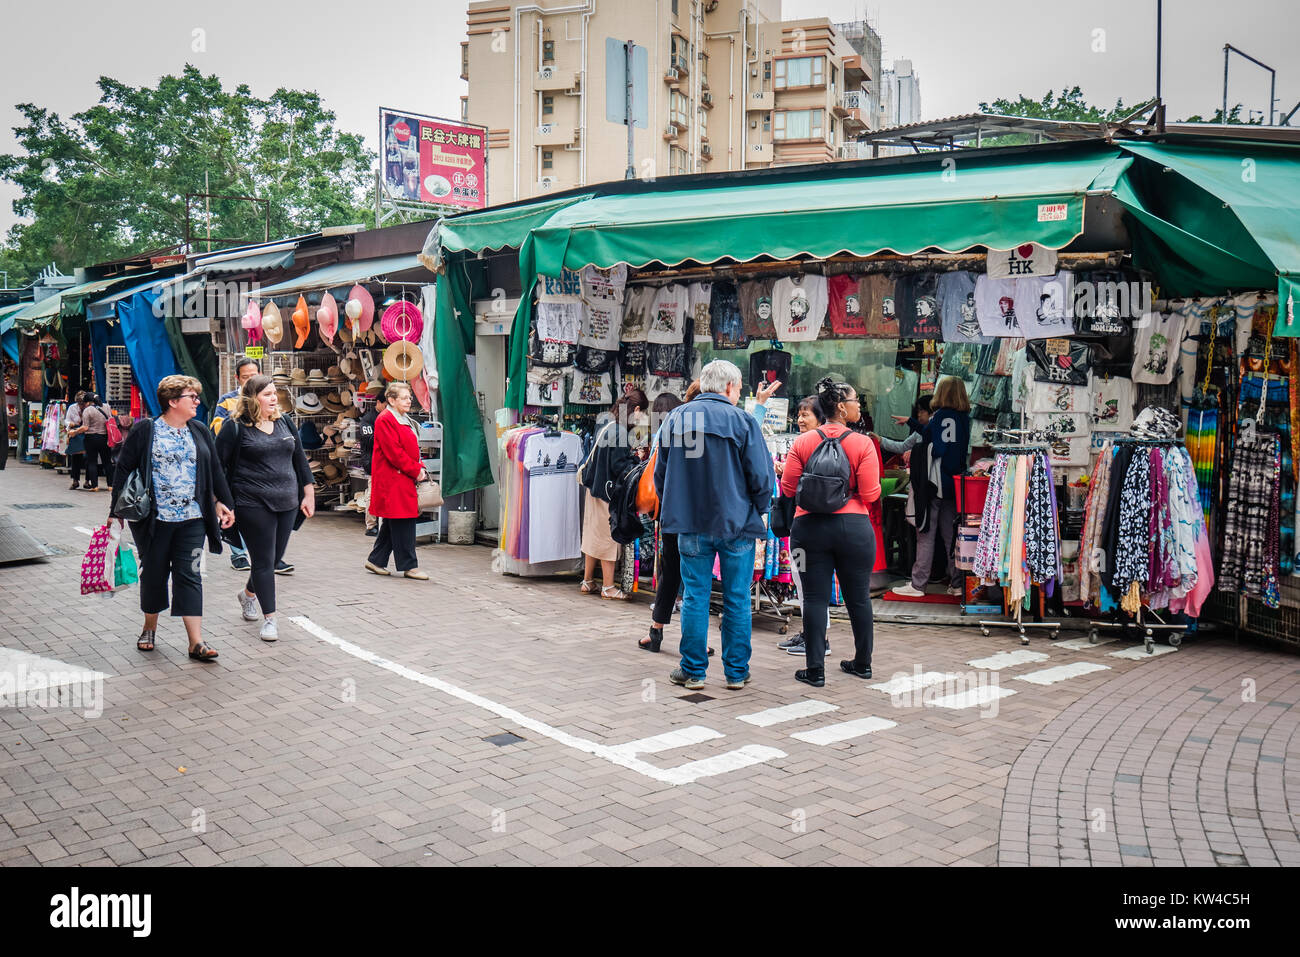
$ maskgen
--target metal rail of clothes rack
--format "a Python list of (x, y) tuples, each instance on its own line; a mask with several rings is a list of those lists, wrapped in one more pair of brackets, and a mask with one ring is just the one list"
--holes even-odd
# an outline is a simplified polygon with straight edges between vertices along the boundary
[[(1111, 621), (1093, 620), (1089, 624), (1088, 639), (1091, 644), (1097, 644), (1100, 640), (1099, 629), (1118, 629), (1124, 632), (1134, 629), (1142, 631), (1145, 651), (1149, 654), (1154, 654), (1154, 637), (1157, 632), (1164, 632), (1170, 646), (1176, 648), (1180, 646), (1188, 625), (1184, 623), (1167, 622), (1156, 611), (1141, 603), (1131, 622), (1119, 620), (1119, 616), (1127, 613), (1117, 605), (1111, 614)], [(1184, 444), (1184, 440), (1178, 437), (1157, 439), (1131, 436), (1122, 436), (1114, 440), (1114, 444), (1132, 445), (1140, 447), (1170, 447)], [(1148, 620), (1147, 615), (1154, 617), (1154, 621)]]
[[(988, 429), (985, 434), (994, 440), (991, 450), (995, 453), (1018, 454), (1040, 452), (1047, 454), (1053, 451), (1052, 446), (1063, 437), (1053, 431), (1040, 429)], [(977, 621), (985, 638), (991, 635), (990, 629), (996, 627), (1016, 628), (1022, 645), (1029, 645), (1029, 638), (1026, 629), (1042, 629), (1050, 632), (1049, 638), (1056, 639), (1064, 623), (1059, 620), (1043, 621), (1041, 612), (1037, 610), (1042, 602), (1033, 602), (1034, 594), (1042, 595), (1040, 586), (1031, 584), (1029, 596), (1036, 609), (1033, 613), (1035, 621), (1027, 622), (1023, 620), (1023, 601), (1016, 601), (1008, 619), (982, 619)], [(997, 437), (1004, 437), (1000, 443)], [(1062, 454), (1068, 454), (1067, 448)]]

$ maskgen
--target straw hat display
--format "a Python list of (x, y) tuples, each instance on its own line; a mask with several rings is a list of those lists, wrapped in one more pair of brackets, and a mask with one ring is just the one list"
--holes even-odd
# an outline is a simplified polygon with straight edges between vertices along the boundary
[(388, 307), (383, 314), (380, 325), (382, 334), (389, 343), (400, 341), (418, 342), (423, 333), (423, 317), (419, 307), (412, 303), (400, 299)]
[(346, 379), (341, 370), (341, 366), (335, 365), (329, 367), (326, 373), (327, 380), (331, 383), (344, 383)]
[(307, 392), (298, 397), (296, 404), (296, 408), (299, 413), (311, 415), (323, 412), (324, 408), (318, 396), (313, 392)]
[(291, 315), (297, 337), (294, 348), (302, 349), (311, 331), (309, 308), (304, 297), (300, 294), (298, 301)]
[(383, 363), (384, 369), (394, 380), (409, 381), (421, 373), (423, 366), (423, 358), (418, 348), (411, 341), (399, 340), (392, 343), (384, 352)]
[(291, 371), (290, 380), (290, 384), (296, 386), (304, 386), (308, 385), (308, 377), (306, 371), (300, 368), (295, 368)]
[(283, 321), (279, 310), (274, 302), (269, 302), (262, 312), (262, 331), (268, 341), (273, 346), (278, 346), (284, 337)]
[(276, 393), (279, 410), (282, 415), (288, 415), (292, 413), (294, 408), (294, 402), (289, 392), (283, 388), (277, 388)]
[(354, 343), (355, 339), (351, 322), (345, 321), (338, 327), (338, 335), (341, 342), (346, 345), (350, 345)]
[(340, 400), (338, 393), (332, 392), (326, 395), (322, 401), (325, 411), (333, 413), (342, 413), (346, 407)]
[(368, 291), (362, 286), (358, 284), (351, 289), (345, 308), (345, 316), (355, 324), (358, 331), (363, 334), (372, 328), (375, 308), (373, 299)]
[(334, 336), (338, 329), (339, 319), (337, 304), (333, 297), (328, 291), (322, 294), (321, 305), (317, 308), (316, 315), (321, 337), (326, 344), (332, 345)]
[(320, 369), (311, 369), (307, 376), (307, 384), (314, 386), (323, 386), (328, 384), (328, 380)]
[(290, 385), (292, 381), (289, 372), (283, 369), (277, 369), (272, 375), (272, 379), (275, 385), (280, 386), (286, 386)]

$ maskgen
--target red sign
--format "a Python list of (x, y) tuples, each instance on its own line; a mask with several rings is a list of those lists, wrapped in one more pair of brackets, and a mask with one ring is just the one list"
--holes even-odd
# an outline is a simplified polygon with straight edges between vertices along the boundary
[(486, 208), (486, 160), (487, 138), (486, 128), (463, 123), (381, 109), (381, 135), (384, 183), (391, 198), (403, 201), (475, 209)]

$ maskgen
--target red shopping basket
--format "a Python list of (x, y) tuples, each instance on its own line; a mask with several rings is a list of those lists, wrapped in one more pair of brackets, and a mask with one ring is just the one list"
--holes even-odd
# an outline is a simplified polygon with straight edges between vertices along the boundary
[(990, 478), (986, 477), (958, 476), (954, 481), (956, 496), (956, 509), (959, 514), (974, 515), (982, 515), (987, 497)]

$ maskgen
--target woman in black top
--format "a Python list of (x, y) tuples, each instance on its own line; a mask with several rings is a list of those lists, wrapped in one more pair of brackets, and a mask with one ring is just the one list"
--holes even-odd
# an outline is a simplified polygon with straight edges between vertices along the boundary
[(256, 622), (258, 604), (264, 617), (259, 637), (268, 642), (278, 639), (274, 569), (283, 556), (299, 510), (305, 518), (314, 514), (314, 487), (309, 465), (296, 431), (280, 416), (275, 385), (269, 376), (257, 375), (246, 381), (240, 392), (238, 406), (216, 437), (217, 450), (235, 499), (236, 529), (248, 549), (251, 566), (248, 582), (238, 595), (244, 620)]

